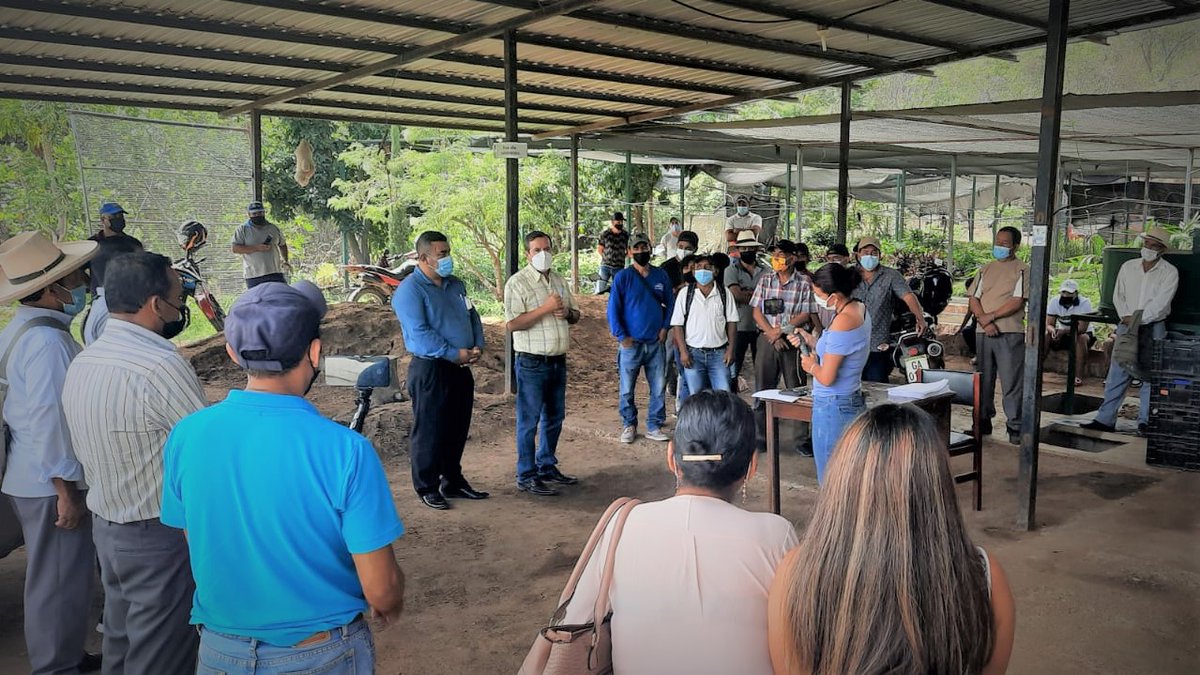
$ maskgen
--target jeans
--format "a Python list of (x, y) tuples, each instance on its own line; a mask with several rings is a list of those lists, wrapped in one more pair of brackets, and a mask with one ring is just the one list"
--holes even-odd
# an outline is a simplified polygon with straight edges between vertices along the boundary
[[(689, 383), (685, 375), (685, 371), (679, 351), (673, 337), (669, 337), (666, 349), (668, 361), (666, 373), (668, 377), (673, 374), (676, 376), (675, 410), (677, 414), (686, 400), (690, 396), (691, 390)], [(673, 362), (674, 368), (669, 367)]]
[(816, 465), (818, 483), (823, 484), (826, 468), (837, 441), (842, 435), (846, 426), (860, 414), (866, 410), (865, 399), (861, 391), (848, 394), (813, 394), (812, 429), (813, 453)]
[(877, 350), (872, 350), (869, 354), (862, 375), (862, 380), (869, 382), (888, 383), (890, 374), (894, 368), (893, 355), (892, 351), (881, 352)]
[(360, 618), (343, 627), (332, 629), (324, 640), (302, 647), (281, 647), (267, 644), (253, 638), (224, 634), (201, 628), (197, 675), (273, 675), (285, 673), (321, 673), (325, 675), (342, 675), (367, 674), (374, 672), (375, 650), (371, 633), (365, 621)]
[(649, 387), (649, 403), (647, 415), (647, 426), (650, 431), (658, 431), (665, 424), (665, 351), (662, 343), (655, 341), (647, 343), (637, 342), (627, 348), (623, 346), (619, 347), (618, 361), (620, 377), (620, 401), (619, 410), (624, 426), (637, 426), (637, 410), (634, 400), (634, 391), (639, 370), (644, 368)]
[(597, 295), (602, 293), (610, 287), (612, 280), (619, 271), (624, 268), (610, 266), (601, 264), (598, 271), (599, 277), (595, 284), (595, 292)]
[[(1114, 359), (1110, 359), (1110, 366), (1105, 382), (1104, 401), (1096, 415), (1095, 420), (1110, 426), (1115, 426), (1118, 412), (1124, 400), (1125, 394), (1133, 376)], [(1138, 414), (1138, 424), (1147, 424), (1150, 406), (1150, 396), (1152, 387), (1147, 381), (1140, 389), (1140, 402)], [(1166, 334), (1165, 323), (1160, 321), (1147, 326), (1155, 341), (1163, 340)], [(1128, 327), (1120, 324), (1117, 328), (1118, 335), (1128, 333)]]
[[(566, 378), (567, 370), (565, 356), (546, 357), (520, 353), (516, 357), (517, 388), (516, 413), (517, 479), (535, 478), (539, 473), (555, 466), (557, 462), (555, 454), (565, 415)], [(538, 441), (535, 447), (535, 437)]]
[(697, 392), (708, 389), (730, 391), (730, 380), (728, 366), (724, 363), (725, 347), (711, 348), (699, 348), (689, 347), (688, 350), (692, 360), (692, 367), (684, 370), (684, 375), (687, 382), (689, 392)]

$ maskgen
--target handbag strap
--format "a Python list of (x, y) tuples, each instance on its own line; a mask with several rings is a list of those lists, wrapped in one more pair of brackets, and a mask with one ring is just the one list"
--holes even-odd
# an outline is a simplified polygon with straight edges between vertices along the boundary
[(609, 591), (613, 580), (616, 555), (619, 541), (626, 521), (632, 510), (641, 501), (634, 499), (630, 499), (621, 506), (615, 522), (610, 540), (603, 571), (601, 583), (595, 604), (594, 613), (593, 637), (607, 615), (611, 609), (611, 600), (609, 596)]
[(576, 563), (569, 579), (560, 597), (560, 603), (551, 621), (561, 620), (586, 567), (599, 543), (610, 522), (619, 509), (631, 500), (627, 497), (622, 497), (615, 500), (601, 517), (595, 527)]

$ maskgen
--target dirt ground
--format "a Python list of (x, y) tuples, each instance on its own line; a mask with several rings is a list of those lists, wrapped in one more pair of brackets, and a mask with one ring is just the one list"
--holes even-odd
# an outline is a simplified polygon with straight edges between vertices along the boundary
[[(564, 471), (580, 476), (581, 483), (550, 499), (519, 494), (514, 487), (513, 405), (503, 395), (501, 326), (486, 326), (489, 351), (476, 369), (477, 391), (471, 435), (464, 458), (465, 473), (477, 488), (492, 491), (491, 500), (455, 504), (450, 512), (436, 512), (422, 506), (410, 487), (407, 438), (411, 417), (408, 402), (376, 406), (365, 428), (384, 460), (407, 532), (395, 545), (407, 578), (406, 609), (399, 623), (376, 636), (380, 673), (414, 675), (430, 673), (514, 673), (540, 625), (547, 619), (593, 522), (612, 499), (625, 494), (647, 500), (668, 497), (675, 483), (664, 465), (666, 445), (640, 439), (632, 445), (619, 444), (614, 347), (607, 333), (602, 300), (583, 298), (584, 320), (573, 330), (567, 417), (558, 453)], [(969, 486), (960, 487), (961, 503), (975, 541), (993, 552), (1008, 572), (1017, 599), (1018, 631), (1010, 673), (1196, 673), (1200, 664), (1200, 475), (1147, 467), (1131, 469), (1047, 453), (1041, 455), (1038, 506), (1039, 529), (1029, 534), (1015, 530), (1017, 450), (1000, 436), (986, 445), (984, 511), (970, 512)], [(404, 357), (397, 324), (388, 309), (338, 304), (332, 309), (323, 333), (326, 354), (393, 354)], [(27, 673), (21, 630), (21, 595), (24, 555), (19, 551), (0, 562), (0, 673)], [(782, 460), (783, 514), (803, 529), (817, 496), (812, 460), (785, 452)], [(187, 350), (213, 401), (243, 382), (217, 337)], [(310, 398), (326, 415), (345, 421), (352, 412), (354, 391), (317, 385)], [(766, 477), (751, 480), (746, 508), (766, 509)], [(1046, 391), (1062, 390), (1062, 376), (1048, 376)], [(1100, 394), (1100, 384), (1092, 379), (1083, 391)], [(644, 417), (644, 388), (638, 398)]]

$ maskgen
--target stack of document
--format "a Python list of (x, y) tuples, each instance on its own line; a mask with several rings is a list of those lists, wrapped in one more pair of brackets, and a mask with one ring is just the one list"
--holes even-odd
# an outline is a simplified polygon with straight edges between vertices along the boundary
[(924, 383), (914, 383), (888, 388), (888, 400), (901, 402), (918, 400), (950, 392), (950, 386), (946, 380), (936, 382)]
[(789, 403), (793, 403), (800, 399), (802, 395), (791, 390), (768, 389), (753, 394), (754, 399), (779, 401)]

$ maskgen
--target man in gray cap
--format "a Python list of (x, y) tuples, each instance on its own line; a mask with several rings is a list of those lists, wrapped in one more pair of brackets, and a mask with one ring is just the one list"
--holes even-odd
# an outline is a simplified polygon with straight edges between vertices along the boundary
[(233, 253), (241, 255), (243, 260), (243, 273), (248, 288), (252, 288), (259, 284), (269, 282), (286, 282), (284, 272), (290, 270), (289, 253), (286, 243), (278, 227), (267, 220), (262, 202), (254, 201), (248, 205), (248, 220), (235, 230), (231, 249)]
[(247, 373), (246, 390), (232, 390), (224, 401), (186, 417), (174, 427), (165, 447), (161, 522), (186, 531), (196, 591), (190, 621), (200, 627), (199, 672), (374, 672), (374, 649), (365, 614), (392, 623), (401, 613), (404, 584), (392, 544), (404, 531), (380, 460), (368, 439), (326, 418), (304, 398), (317, 378), (321, 347), (319, 325), (327, 307), (319, 289), (307, 281), (291, 286), (272, 282), (258, 285), (239, 298), (226, 319), (225, 332), (229, 356)]

